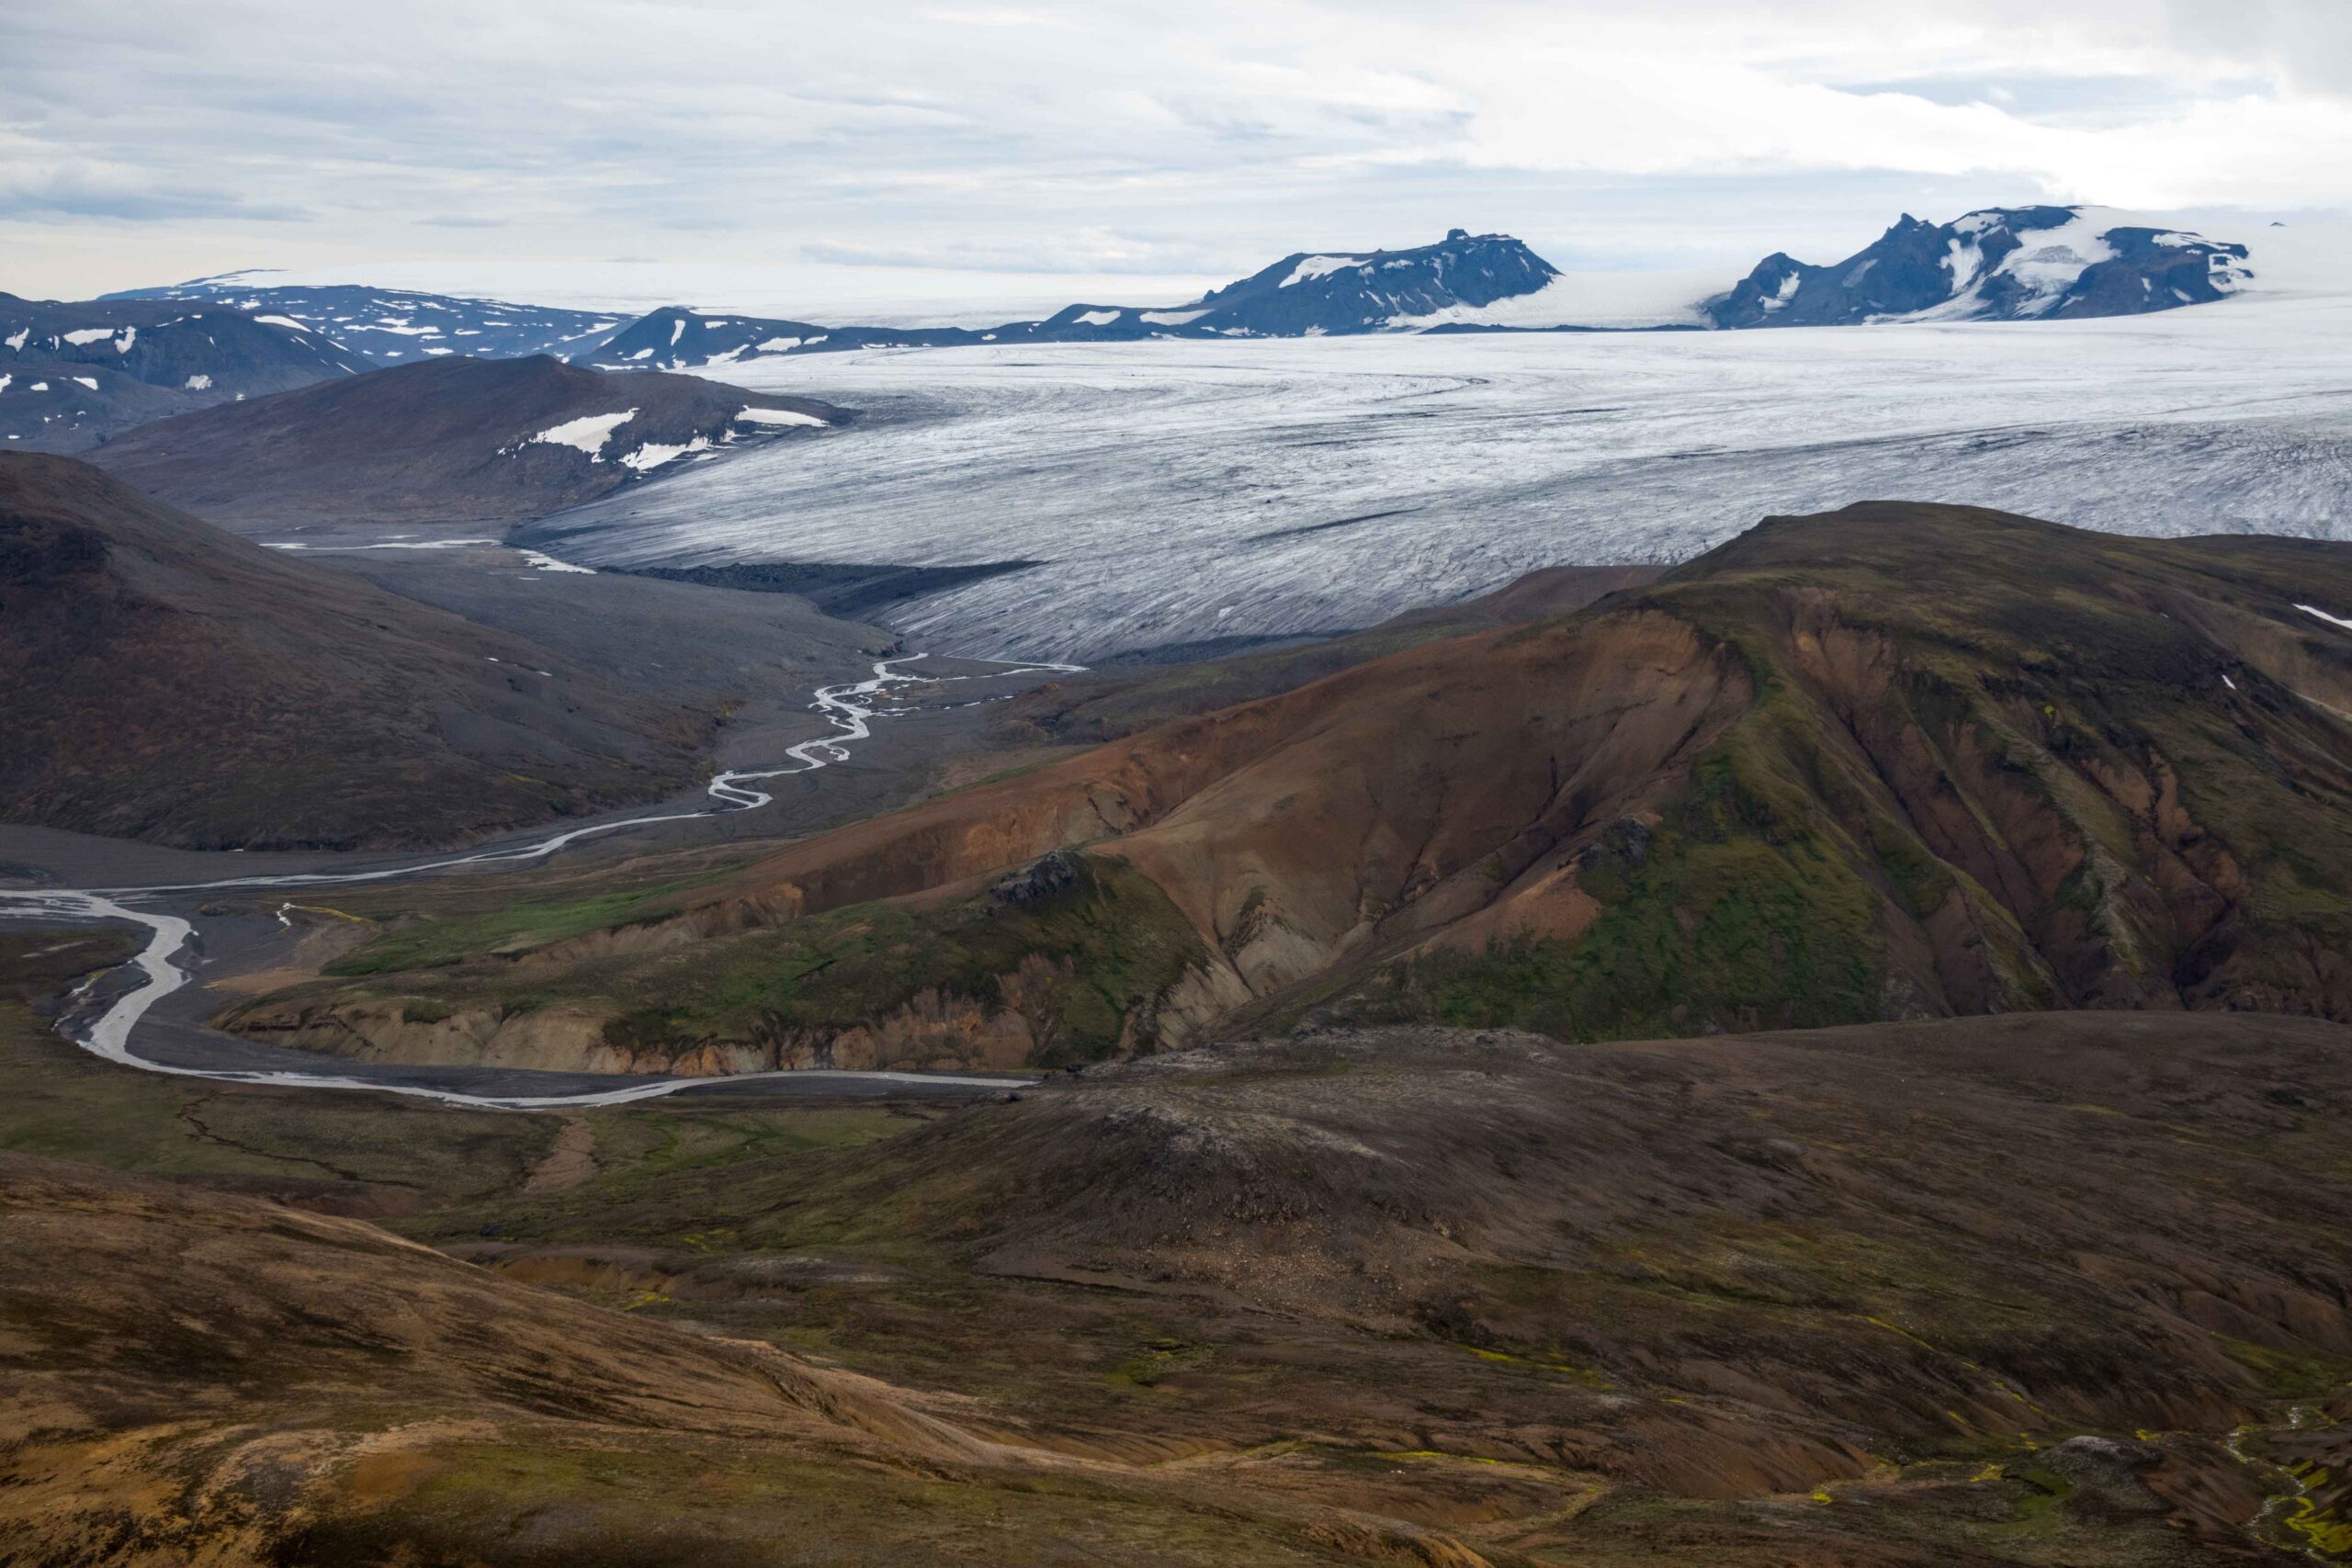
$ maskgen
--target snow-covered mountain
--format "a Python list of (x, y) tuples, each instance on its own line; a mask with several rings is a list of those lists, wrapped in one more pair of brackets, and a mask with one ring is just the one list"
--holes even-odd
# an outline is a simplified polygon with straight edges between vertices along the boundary
[(222, 401), (280, 391), (368, 368), (366, 360), (291, 322), (269, 322), (224, 305), (162, 300), (33, 301), (0, 293), (0, 448), (77, 452), (134, 424)]
[(1832, 265), (1809, 265), (1781, 253), (1768, 257), (1733, 289), (1706, 302), (1705, 310), (1715, 326), (1729, 328), (1850, 324), (1889, 321), (2055, 319), (2143, 313), (2219, 300), (2252, 277), (2248, 247), (2169, 228), (2132, 214), (2104, 208), (2041, 206), (1979, 210), (1940, 226), (1905, 215), (1872, 244)]
[(678, 305), (653, 310), (583, 353), (581, 358), (602, 368), (677, 369), (719, 367), (741, 361), (788, 354), (878, 347), (951, 346), (994, 339), (994, 333), (982, 334), (954, 328), (824, 327), (802, 321), (750, 317), (738, 312), (701, 311)]
[[(1178, 324), (1204, 335), (1289, 337), (1381, 331), (1456, 307), (1477, 308), (1542, 290), (1556, 275), (1556, 269), (1515, 237), (1501, 234), (1474, 235), (1456, 228), (1434, 244), (1394, 252), (1297, 254), (1173, 311), (1135, 312), (1136, 316), (1185, 317), (1182, 322), (1136, 321), (1136, 335), (1147, 335), (1153, 325)], [(1074, 306), (1046, 324), (1080, 320)], [(1103, 328), (1125, 326), (1128, 312), (1122, 311)]]
[(107, 296), (107, 299), (148, 299), (220, 302), (262, 321), (288, 324), (320, 334), (379, 365), (396, 365), (456, 354), (483, 358), (514, 358), (543, 354), (568, 360), (600, 344), (629, 319), (626, 316), (488, 299), (354, 286), (307, 287), (259, 284), (265, 274), (233, 273), (163, 288)]

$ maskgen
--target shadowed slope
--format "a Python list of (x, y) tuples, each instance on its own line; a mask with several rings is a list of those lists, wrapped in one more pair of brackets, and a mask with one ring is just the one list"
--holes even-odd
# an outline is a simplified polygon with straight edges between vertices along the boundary
[(10, 737), (0, 768), (0, 818), (193, 847), (374, 846), (438, 842), (663, 794), (693, 781), (714, 716), (615, 693), (540, 647), (382, 592), (356, 578), (248, 544), (69, 459), (0, 455), (0, 718)]

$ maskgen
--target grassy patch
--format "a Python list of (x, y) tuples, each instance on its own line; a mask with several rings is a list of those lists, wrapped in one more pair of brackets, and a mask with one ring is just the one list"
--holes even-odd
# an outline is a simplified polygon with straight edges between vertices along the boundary
[(1600, 919), (1576, 942), (1513, 939), (1472, 954), (1441, 950), (1415, 962), (1406, 986), (1409, 1012), (1456, 1027), (1528, 1027), (1572, 1039), (1627, 1038), (1692, 1032), (1710, 1022), (1727, 1028), (1805, 1027), (1875, 1018), (1881, 991), (1871, 892), (1813, 827), (1780, 813), (1734, 750), (1711, 755), (1676, 811), (1653, 834), (1618, 834), (1587, 856), (1579, 885), (1603, 905)]
[(422, 917), (390, 930), (329, 964), (323, 973), (337, 976), (360, 976), (456, 964), (470, 954), (522, 952), (594, 931), (622, 926), (643, 917), (648, 903), (688, 883), (559, 902), (525, 902), (493, 912), (447, 919)]

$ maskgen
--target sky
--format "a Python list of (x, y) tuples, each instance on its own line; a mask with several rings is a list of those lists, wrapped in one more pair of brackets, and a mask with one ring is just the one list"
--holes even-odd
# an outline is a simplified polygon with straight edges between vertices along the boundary
[(251, 267), (591, 302), (689, 301), (873, 305), (877, 316), (1080, 299), (1170, 303), (1295, 251), (1423, 244), (1451, 227), (1516, 233), (1566, 270), (1724, 268), (1726, 284), (1772, 250), (1826, 262), (1857, 250), (1904, 211), (1940, 220), (1980, 206), (2085, 200), (2228, 225), (2352, 210), (2352, 0), (1423, 0), (947, 1), (942, 4), (638, 0), (7, 0), (0, 7), (0, 291), (62, 299)]

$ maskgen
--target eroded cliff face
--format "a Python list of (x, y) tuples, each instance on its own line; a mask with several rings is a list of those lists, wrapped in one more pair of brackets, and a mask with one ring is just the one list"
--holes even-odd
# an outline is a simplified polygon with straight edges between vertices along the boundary
[(1632, 1036), (2062, 1008), (2224, 1008), (2352, 1016), (2352, 634), (2299, 607), (2312, 593), (2352, 606), (2352, 552), (2126, 540), (1964, 509), (1883, 506), (1767, 525), (1650, 588), (1579, 615), (1417, 648), (1278, 696), (1160, 727), (1059, 763), (798, 843), (620, 927), (449, 966), (282, 995), (234, 1015), (235, 1028), (335, 1051), (632, 1071), (1055, 1064), (1184, 1043), (1216, 1024), (1288, 1022), (1318, 1012), (1532, 1025), (1569, 1037)]

